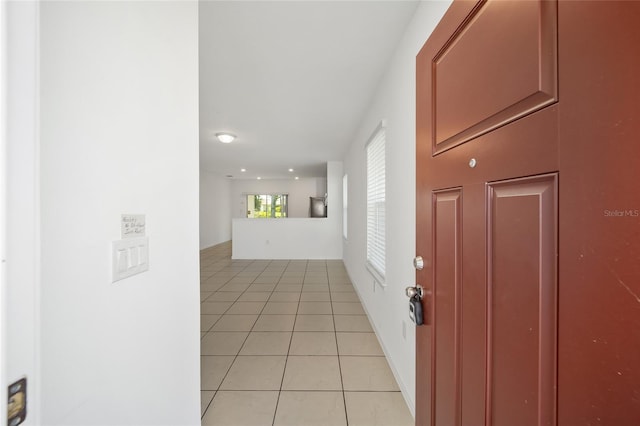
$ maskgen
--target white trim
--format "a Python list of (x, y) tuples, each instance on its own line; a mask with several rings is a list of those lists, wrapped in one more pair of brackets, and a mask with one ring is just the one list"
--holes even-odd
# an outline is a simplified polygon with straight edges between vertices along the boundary
[(4, 425), (7, 421), (7, 386), (8, 382), (7, 373), (7, 333), (6, 329), (7, 319), (7, 306), (6, 262), (7, 246), (6, 236), (7, 228), (7, 172), (7, 120), (7, 90), (8, 86), (7, 79), (7, 48), (7, 13), (6, 8), (8, 0), (0, 0), (0, 56), (0, 263), (0, 391), (0, 420)]
[[(400, 392), (414, 419), (415, 419), (415, 401), (410, 397), (413, 393), (407, 388), (405, 383), (401, 379), (401, 377), (392, 361), (392, 358), (389, 351), (380, 337), (381, 333), (376, 326), (375, 322), (372, 320), (372, 316), (369, 312), (360, 291), (358, 286), (353, 285), (354, 288), (368, 320), (374, 331), (376, 338), (380, 345), (397, 384), (400, 389)], [(351, 282), (354, 283), (347, 269), (347, 273)]]
[(6, 421), (6, 386), (23, 377), (27, 377), (27, 415), (24, 426), (41, 424), (41, 331), (40, 298), (41, 280), (40, 263), (41, 259), (40, 208), (40, 1), (20, 2), (2, 0), (5, 31), (2, 49), (4, 63), (3, 88), (6, 94), (3, 116), (8, 122), (1, 127), (6, 131), (3, 149), (6, 182), (3, 206), (7, 263), (3, 265), (5, 271), (3, 312), (4, 342), (3, 354), (6, 358), (3, 368), (2, 397), (3, 417)]
[(32, 413), (33, 424), (41, 424), (42, 389), (41, 382), (42, 375), (41, 370), (41, 355), (42, 351), (41, 344), (42, 340), (41, 331), (41, 254), (42, 250), (41, 245), (41, 161), (41, 104), (40, 99), (41, 65), (40, 58), (41, 46), (40, 42), (41, 38), (40, 31), (41, 25), (40, 2), (35, 2), (35, 19), (36, 45), (35, 72), (36, 76), (35, 83), (36, 92), (35, 107), (36, 112), (34, 149), (35, 153), (34, 164), (34, 216), (35, 220), (34, 227), (34, 282), (35, 328), (34, 332), (35, 342), (35, 376), (32, 380), (32, 405), (35, 409)]

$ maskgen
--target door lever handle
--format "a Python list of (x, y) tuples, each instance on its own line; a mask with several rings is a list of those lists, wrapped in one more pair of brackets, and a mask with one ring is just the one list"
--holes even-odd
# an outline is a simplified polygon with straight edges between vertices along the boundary
[(424, 294), (424, 290), (423, 287), (418, 284), (414, 287), (412, 286), (406, 287), (405, 292), (405, 293), (409, 299), (413, 298), (417, 296), (421, 300)]

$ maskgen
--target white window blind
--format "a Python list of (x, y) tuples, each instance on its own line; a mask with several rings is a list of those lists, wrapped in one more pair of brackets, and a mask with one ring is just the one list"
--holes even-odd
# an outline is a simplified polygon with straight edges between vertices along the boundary
[(384, 285), (385, 269), (385, 204), (386, 199), (385, 194), (385, 132), (384, 128), (381, 124), (366, 146), (367, 164), (366, 162), (367, 174), (367, 265), (377, 279)]

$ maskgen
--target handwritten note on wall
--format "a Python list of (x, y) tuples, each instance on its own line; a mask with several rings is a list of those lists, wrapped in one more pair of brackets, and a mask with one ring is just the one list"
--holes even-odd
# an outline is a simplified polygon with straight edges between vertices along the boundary
[(121, 239), (128, 238), (141, 237), (145, 236), (145, 215), (141, 215), (123, 214), (121, 217)]

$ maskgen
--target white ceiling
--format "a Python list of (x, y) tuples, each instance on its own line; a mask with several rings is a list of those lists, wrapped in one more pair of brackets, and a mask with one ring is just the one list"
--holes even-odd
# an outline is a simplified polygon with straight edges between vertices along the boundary
[[(326, 177), (326, 161), (341, 160), (363, 117), (387, 66), (394, 50), (417, 6), (418, 1), (327, 1), (201, 1), (199, 8), (200, 92), (200, 165), (202, 169), (222, 175), (232, 175), (235, 179), (260, 177), (268, 179), (300, 177)], [(231, 144), (222, 144), (215, 139), (215, 132), (229, 131), (239, 137)]]

